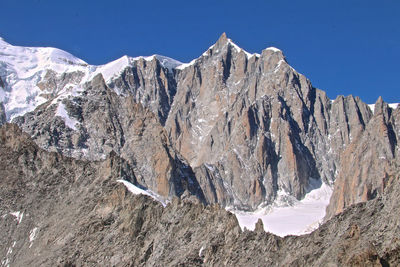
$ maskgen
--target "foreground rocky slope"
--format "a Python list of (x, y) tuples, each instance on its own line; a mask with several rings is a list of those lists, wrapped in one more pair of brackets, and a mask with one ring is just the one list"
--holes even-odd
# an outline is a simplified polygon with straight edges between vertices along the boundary
[(398, 218), (400, 194), (399, 166), (392, 164), (388, 173), (385, 192), (376, 199), (352, 206), (339, 215), (334, 217), (314, 232), (306, 236), (281, 238), (262, 231), (262, 225), (258, 224), (255, 232), (241, 231), (235, 217), (217, 205), (205, 206), (195, 201), (182, 201), (176, 198), (165, 208), (148, 197), (132, 195), (117, 179), (125, 179), (134, 182), (135, 173), (126, 162), (113, 153), (102, 161), (83, 161), (44, 151), (14, 125), (7, 124), (0, 129), (0, 206), (2, 231), (0, 231), (0, 259), (3, 266), (198, 266), (261, 266), (322, 266), (361, 266), (397, 266), (400, 262), (400, 227)]

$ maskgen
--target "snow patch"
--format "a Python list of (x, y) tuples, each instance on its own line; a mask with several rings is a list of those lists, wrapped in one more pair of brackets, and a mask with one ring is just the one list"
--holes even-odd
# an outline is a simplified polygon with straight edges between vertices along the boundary
[(10, 259), (7, 257), (11, 256), (11, 255), (13, 251), (14, 246), (15, 248), (16, 242), (17, 241), (13, 241), (13, 242), (12, 246), (8, 248), (6, 256), (6, 258), (1, 262), (2, 266), (6, 266), (9, 267), (10, 265)]
[(16, 219), (19, 225), (20, 222), (21, 224), (21, 222), (23, 218), (24, 213), (22, 211), (22, 213), (19, 211), (15, 211), (17, 212), (11, 212), (10, 215), (14, 216)]
[(95, 76), (99, 73), (101, 73), (105, 81), (108, 82), (115, 76), (121, 73), (125, 68), (129, 66), (130, 62), (129, 61), (129, 57), (125, 55), (125, 56), (122, 57), (118, 59), (103, 65), (97, 67), (95, 73), (91, 76)]
[(202, 246), (199, 251), (199, 257), (202, 257), (204, 255), (202, 253), (204, 249), (204, 246)]
[[(290, 206), (283, 206), (283, 202), (279, 202), (254, 212), (245, 212), (234, 210), (230, 211), (235, 214), (242, 229), (246, 228), (254, 231), (256, 222), (260, 219), (263, 221), (265, 231), (270, 232), (279, 236), (283, 237), (287, 235), (300, 235), (309, 233), (318, 228), (325, 214), (325, 210), (329, 202), (332, 191), (331, 187), (323, 183), (320, 188), (310, 191), (301, 201), (295, 200)], [(281, 196), (285, 196), (285, 192), (281, 192)]]
[(375, 105), (376, 104), (368, 104), (369, 108), (371, 109), (372, 113), (374, 113)]
[(0, 45), (0, 75), (5, 84), (5, 88), (0, 89), (0, 101), (4, 102), (7, 119), (11, 121), (14, 117), (22, 115), (33, 110), (39, 105), (47, 101), (47, 100), (39, 95), (43, 93), (37, 85), (43, 78), (49, 69), (57, 73), (66, 73), (84, 69), (87, 67), (87, 63), (62, 50), (54, 48), (30, 47), (25, 47), (13, 46), (1, 40)]
[(163, 206), (164, 207), (167, 205), (168, 201), (165, 201), (163, 197), (152, 191), (147, 189), (147, 190), (142, 189), (125, 180), (117, 180), (117, 182), (123, 183), (128, 190), (132, 193), (136, 195), (140, 194), (149, 196), (155, 200), (161, 203)]
[(38, 232), (38, 228), (37, 227), (33, 228), (30, 232), (29, 239), (30, 244), (29, 247), (30, 249), (33, 244), (32, 243), (36, 238)]
[(61, 117), (64, 121), (66, 126), (70, 128), (70, 129), (77, 130), (76, 126), (74, 126), (80, 122), (75, 119), (70, 117), (67, 112), (63, 103), (61, 101), (58, 105), (55, 115)]

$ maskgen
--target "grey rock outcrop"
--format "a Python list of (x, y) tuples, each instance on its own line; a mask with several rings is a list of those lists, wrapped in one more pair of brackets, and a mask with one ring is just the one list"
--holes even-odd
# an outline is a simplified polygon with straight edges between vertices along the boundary
[[(19, 266), (236, 266), (393, 266), (400, 264), (399, 215), (400, 187), (399, 166), (391, 165), (385, 192), (373, 200), (351, 206), (339, 215), (335, 216), (311, 234), (298, 237), (292, 236), (281, 238), (262, 231), (241, 231), (234, 216), (217, 205), (205, 205), (175, 199), (164, 208), (149, 197), (131, 194), (117, 179), (132, 179), (136, 173), (126, 162), (114, 153), (101, 161), (84, 161), (66, 157), (54, 152), (48, 152), (38, 148), (28, 135), (24, 134), (14, 125), (7, 124), (0, 129), (0, 167), (1, 171), (0, 188), (0, 226), (0, 257), (2, 265)], [(257, 230), (262, 227), (259, 222)]]

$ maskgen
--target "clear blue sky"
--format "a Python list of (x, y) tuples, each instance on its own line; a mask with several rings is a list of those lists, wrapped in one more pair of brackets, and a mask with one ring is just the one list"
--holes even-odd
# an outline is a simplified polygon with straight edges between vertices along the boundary
[(381, 94), (386, 102), (400, 102), (400, 66), (400, 0), (314, 0), (310, 1), (282, 0), (247, 0), (157, 1), (150, 0), (134, 1), (123, 0), (105, 1), (71, 0), (67, 1), (49, 0), (1, 0), (0, 21), (0, 36), (11, 44), (27, 46), (54, 46), (70, 52), (91, 64), (103, 64), (124, 55), (134, 56), (160, 54), (187, 62), (199, 56), (216, 41), (222, 32), (226, 32), (229, 38), (249, 52), (259, 52), (266, 47), (275, 46), (283, 51), (291, 65), (310, 79), (314, 86), (325, 90), (330, 98), (335, 98), (339, 94), (351, 94), (360, 96), (366, 102), (373, 103)]

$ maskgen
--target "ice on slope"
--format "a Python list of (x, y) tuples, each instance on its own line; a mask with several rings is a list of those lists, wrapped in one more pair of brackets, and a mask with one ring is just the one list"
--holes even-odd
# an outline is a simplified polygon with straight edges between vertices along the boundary
[(30, 245), (29, 243), (29, 248), (31, 248), (33, 244), (32, 242), (36, 239), (37, 235), (39, 229), (36, 227), (34, 227), (30, 232), (29, 239)]
[(117, 180), (117, 182), (123, 183), (128, 190), (132, 193), (136, 195), (140, 194), (149, 196), (158, 202), (160, 202), (163, 206), (164, 207), (166, 206), (168, 202), (161, 196), (156, 193), (151, 191), (152, 190), (145, 190), (140, 188), (125, 180)]
[(311, 232), (317, 228), (325, 215), (325, 210), (329, 202), (332, 192), (332, 188), (325, 184), (322, 184), (320, 188), (311, 191), (306, 195), (304, 199), (300, 201), (294, 200), (294, 204), (290, 206), (282, 206), (282, 203), (275, 203), (275, 205), (253, 212), (231, 211), (235, 214), (242, 229), (246, 228), (250, 230), (255, 230), (255, 225), (259, 218), (263, 221), (265, 231), (275, 234), (282, 237), (288, 235), (299, 235)]
[(76, 119), (70, 117), (67, 112), (63, 103), (60, 102), (58, 105), (55, 115), (61, 117), (64, 121), (66, 126), (70, 128), (71, 129), (76, 130), (76, 124), (80, 124), (79, 123)]
[[(37, 86), (40, 81), (42, 81), (48, 70), (54, 71), (60, 77), (63, 73), (82, 72), (84, 75), (79, 84), (69, 84), (69, 90), (64, 90), (64, 88), (57, 88), (61, 91), (57, 92), (59, 100), (69, 95), (79, 94), (84, 83), (91, 80), (95, 76), (101, 73), (106, 82), (110, 82), (113, 78), (117, 76), (126, 68), (132, 65), (136, 61), (143, 59), (147, 61), (151, 61), (157, 58), (162, 66), (170, 71), (183, 63), (173, 59), (159, 55), (155, 55), (147, 57), (132, 57), (124, 56), (114, 61), (107, 64), (98, 66), (90, 65), (78, 58), (62, 50), (55, 48), (33, 47), (26, 47), (14, 46), (9, 44), (0, 38), (0, 76), (5, 85), (4, 88), (0, 88), (0, 102), (3, 102), (5, 108), (7, 120), (10, 121), (14, 118), (34, 110), (38, 106), (48, 100), (40, 96), (44, 92)], [(57, 103), (57, 99), (53, 102)]]
[(13, 46), (7, 43), (3, 40), (0, 40), (0, 76), (5, 84), (5, 88), (0, 88), (0, 102), (4, 103), (7, 119), (10, 120), (14, 117), (21, 115), (34, 109), (47, 100), (39, 95), (43, 93), (37, 85), (47, 71), (44, 70), (50, 69), (59, 73), (69, 72), (84, 68), (87, 64), (83, 61), (64, 51), (54, 48), (37, 48)]
[(130, 63), (129, 57), (127, 56), (123, 56), (123, 57), (103, 65), (97, 67), (94, 76), (99, 73), (100, 73), (104, 76), (103, 77), (106, 82), (123, 71)]
[(17, 212), (11, 212), (10, 215), (14, 216), (16, 219), (19, 225), (20, 222), (21, 223), (22, 220), (24, 215), (23, 211), (22, 213), (19, 211), (15, 211)]

